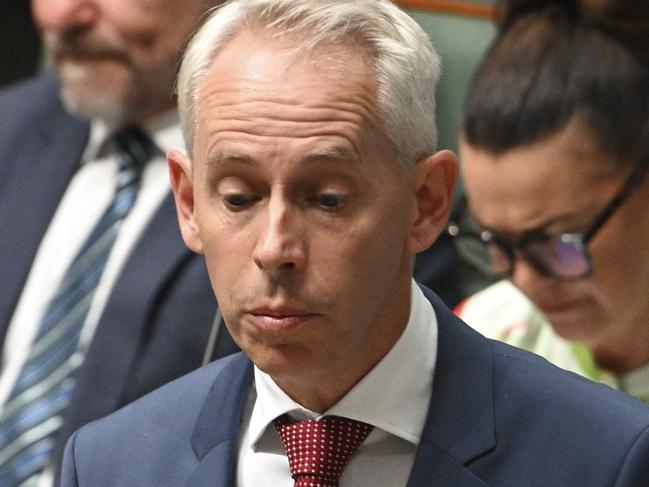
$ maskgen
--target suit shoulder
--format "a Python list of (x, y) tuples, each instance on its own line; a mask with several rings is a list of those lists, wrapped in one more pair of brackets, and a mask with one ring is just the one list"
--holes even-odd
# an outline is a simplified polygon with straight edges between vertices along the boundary
[(218, 360), (208, 365), (195, 370), (156, 389), (113, 413), (101, 419), (84, 426), (80, 431), (91, 436), (133, 431), (131, 428), (136, 427), (138, 432), (146, 432), (148, 428), (158, 430), (160, 425), (169, 421), (177, 423), (182, 418), (195, 418), (212, 386), (223, 371), (229, 367), (236, 367), (241, 360), (242, 352)]
[(649, 409), (646, 404), (633, 397), (615, 390), (607, 385), (596, 383), (584, 377), (557, 367), (538, 355), (494, 340), (487, 339), (494, 353), (495, 374), (498, 379), (496, 383), (499, 398), (515, 398), (531, 414), (535, 411), (542, 415), (550, 416), (557, 415), (557, 420), (568, 422), (584, 419), (598, 420), (600, 430), (622, 431), (626, 428), (628, 432), (643, 430), (649, 426)]
[(649, 485), (649, 465), (646, 461), (649, 451), (649, 408), (639, 400), (608, 387), (557, 367), (535, 354), (484, 338), (492, 352), (493, 368), (492, 415), (497, 443), (490, 453), (475, 461), (471, 469), (491, 485), (502, 485), (494, 480), (497, 476), (496, 467), (516, 473), (516, 485), (537, 486), (544, 485), (634, 486)]
[(71, 437), (66, 448), (63, 473), (64, 485), (157, 485), (162, 471), (168, 485), (182, 485), (185, 481), (184, 476), (195, 467), (198, 460), (195, 453), (193, 437), (195, 433), (213, 429), (218, 422), (227, 422), (223, 416), (214, 421), (201, 421), (205, 413), (219, 415), (228, 407), (221, 403), (227, 403), (228, 396), (244, 389), (233, 384), (232, 379), (242, 375), (240, 371), (247, 370), (249, 362), (240, 352), (196, 370), (158, 389), (104, 418), (85, 425)]
[(50, 74), (33, 78), (10, 85), (0, 90), (0, 112), (25, 112), (42, 110), (44, 105), (60, 105), (58, 84), (54, 76)]
[(7, 164), (6, 159), (20, 158), (23, 153), (29, 153), (29, 148), (35, 144), (39, 145), (43, 143), (43, 137), (47, 140), (54, 137), (68, 137), (70, 133), (80, 134), (81, 139), (85, 140), (89, 126), (88, 122), (74, 116), (65, 109), (60, 97), (58, 83), (52, 75), (46, 75), (22, 82), (0, 90), (0, 118), (13, 121), (12, 123), (0, 124), (0, 162)]

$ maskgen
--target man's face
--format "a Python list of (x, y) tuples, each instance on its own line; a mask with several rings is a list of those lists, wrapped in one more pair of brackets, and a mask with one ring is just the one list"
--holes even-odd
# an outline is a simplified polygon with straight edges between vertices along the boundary
[(206, 9), (206, 3), (214, 4), (219, 2), (200, 0), (88, 0), (81, 2), (74, 0), (32, 0), (35, 20), (42, 30), (45, 48), (48, 56), (55, 65), (61, 82), (64, 101), (72, 112), (87, 118), (99, 118), (111, 123), (137, 122), (173, 107), (172, 90), (179, 54), (201, 15)]
[(407, 323), (410, 303), (410, 268), (413, 251), (421, 249), (413, 242), (411, 228), (417, 216), (417, 203), (410, 172), (397, 166), (393, 150), (377, 127), (376, 88), (371, 71), (362, 56), (353, 50), (339, 47), (324, 48), (312, 55), (292, 55), (293, 46), (278, 45), (278, 40), (244, 33), (235, 38), (214, 61), (199, 95), (198, 120), (192, 165), (178, 153), (169, 156), (184, 237), (189, 246), (206, 257), (212, 283), (230, 332), (259, 368), (271, 374), (282, 385), (306, 380), (314, 385), (335, 378), (344, 383), (365, 374), (388, 351)]

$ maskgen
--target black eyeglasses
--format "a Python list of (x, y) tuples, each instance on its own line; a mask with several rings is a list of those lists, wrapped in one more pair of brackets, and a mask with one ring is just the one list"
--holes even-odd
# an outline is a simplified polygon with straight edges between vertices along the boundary
[(615, 195), (596, 217), (588, 230), (582, 233), (562, 233), (555, 236), (549, 236), (537, 230), (526, 233), (516, 242), (508, 242), (488, 230), (479, 231), (474, 229), (479, 227), (466, 212), (466, 199), (456, 213), (460, 218), (449, 223), (446, 231), (455, 239), (458, 252), (467, 262), (488, 275), (506, 277), (513, 274), (517, 256), (521, 255), (540, 273), (559, 280), (577, 280), (586, 278), (592, 274), (591, 257), (587, 247), (589, 242), (603, 226), (615, 211), (645, 179), (649, 165), (642, 163), (636, 165), (619, 192)]

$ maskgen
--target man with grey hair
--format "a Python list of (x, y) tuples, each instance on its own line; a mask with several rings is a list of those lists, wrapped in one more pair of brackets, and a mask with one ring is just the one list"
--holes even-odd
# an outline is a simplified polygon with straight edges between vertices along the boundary
[(638, 401), (555, 368), (537, 356), (483, 338), (457, 319), (433, 293), (411, 280), (413, 255), (429, 246), (446, 226), (456, 173), (455, 157), (448, 151), (434, 152), (434, 90), (439, 68), (433, 48), (416, 23), (387, 0), (233, 0), (212, 15), (191, 42), (182, 65), (177, 87), (188, 154), (170, 150), (168, 158), (182, 234), (187, 245), (206, 259), (212, 284), (231, 334), (244, 351), (181, 378), (111, 416), (79, 430), (67, 444), (63, 481), (65, 487), (152, 486), (414, 486), (447, 485), (456, 487), (515, 486), (637, 486), (649, 483), (649, 410)]

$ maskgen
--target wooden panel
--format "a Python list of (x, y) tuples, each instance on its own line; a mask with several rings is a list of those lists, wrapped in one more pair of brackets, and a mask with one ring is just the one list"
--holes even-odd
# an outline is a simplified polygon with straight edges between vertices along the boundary
[(469, 1), (455, 0), (395, 0), (395, 3), (403, 7), (419, 10), (437, 12), (495, 20), (497, 16), (496, 9), (493, 5), (489, 5), (481, 4)]

